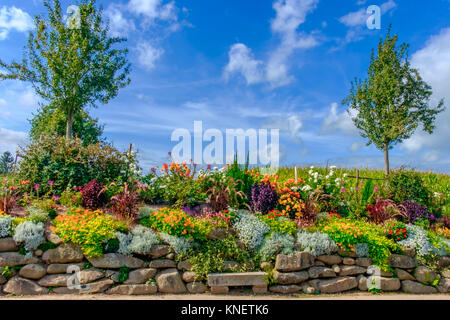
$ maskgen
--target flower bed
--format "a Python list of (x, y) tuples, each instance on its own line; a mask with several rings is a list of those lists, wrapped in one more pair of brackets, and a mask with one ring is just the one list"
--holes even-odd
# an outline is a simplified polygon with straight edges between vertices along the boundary
[[(122, 182), (101, 183), (93, 180), (83, 187), (67, 185), (63, 193), (57, 194), (52, 188), (54, 181), (48, 183), (47, 193), (40, 194), (41, 188), (28, 181), (16, 182), (12, 179), (4, 179), (1, 189), (3, 209), (0, 213), (0, 259), (2, 290), (6, 293), (18, 293), (14, 288), (33, 288), (33, 292), (47, 292), (42, 288), (59, 287), (55, 292), (66, 293), (62, 273), (52, 270), (59, 264), (75, 263), (78, 267), (95, 266), (93, 285), (104, 289), (97, 292), (153, 293), (157, 291), (166, 292), (224, 292), (215, 282), (236, 280), (209, 278), (210, 274), (225, 273), (261, 272), (270, 291), (281, 293), (304, 292), (340, 292), (354, 289), (375, 290), (366, 282), (373, 267), (382, 275), (380, 289), (386, 291), (405, 291), (449, 292), (448, 272), (450, 248), (446, 199), (442, 202), (442, 194), (434, 195), (440, 202), (430, 196), (411, 198), (415, 194), (401, 187), (406, 173), (400, 172), (401, 178), (382, 186), (374, 185), (372, 180), (356, 185), (333, 167), (326, 171), (310, 168), (306, 176), (296, 180), (262, 175), (255, 169), (240, 168), (237, 164), (220, 169), (198, 170), (195, 165), (171, 164), (144, 177), (137, 174)], [(25, 214), (20, 217), (14, 215), (13, 208), (24, 207)], [(266, 291), (256, 279), (253, 290), (260, 293)], [(164, 288), (168, 276), (176, 288)], [(421, 183), (414, 172), (414, 183)], [(393, 199), (391, 192), (401, 190)], [(39, 278), (33, 269), (40, 269)], [(95, 273), (104, 268), (102, 275)]]

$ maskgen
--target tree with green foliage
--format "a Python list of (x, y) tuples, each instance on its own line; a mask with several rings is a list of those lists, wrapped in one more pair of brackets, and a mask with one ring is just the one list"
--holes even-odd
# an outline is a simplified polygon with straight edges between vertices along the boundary
[(385, 40), (381, 39), (378, 46), (377, 56), (372, 52), (370, 65), (368, 71), (368, 78), (363, 81), (356, 79), (352, 84), (350, 95), (342, 102), (350, 107), (347, 112), (356, 111), (356, 116), (352, 117), (354, 124), (360, 131), (361, 136), (369, 139), (368, 145), (373, 144), (379, 149), (384, 151), (386, 175), (389, 175), (389, 151), (397, 144), (411, 137), (420, 123), (426, 133), (432, 134), (435, 128), (434, 123), (437, 115), (444, 110), (444, 103), (442, 99), (435, 108), (429, 106), (432, 89), (420, 76), (418, 70), (411, 67), (408, 58), (408, 44), (397, 46), (398, 36), (391, 36), (389, 29)]
[[(37, 140), (43, 135), (51, 135), (55, 133), (59, 136), (64, 136), (66, 132), (66, 120), (64, 114), (60, 113), (57, 109), (50, 105), (48, 106), (43, 106), (31, 120), (31, 126), (30, 135), (32, 140)], [(103, 132), (103, 126), (98, 124), (98, 119), (93, 119), (83, 110), (74, 115), (73, 126), (73, 130), (74, 136), (80, 138), (84, 146), (100, 142), (100, 138)]]
[(11, 167), (11, 166), (14, 162), (14, 159), (12, 155), (9, 151), (5, 151), (0, 157), (0, 174), (6, 174), (10, 171)]
[(68, 139), (72, 139), (74, 131), (74, 121), (81, 119), (86, 119), (85, 110), (87, 106), (96, 107), (98, 102), (105, 104), (117, 96), (119, 89), (129, 85), (130, 64), (127, 59), (128, 50), (124, 48), (115, 48), (115, 46), (124, 42), (126, 38), (108, 37), (109, 25), (102, 20), (102, 10), (95, 7), (95, 0), (82, 0), (78, 7), (71, 6), (72, 15), (65, 21), (59, 0), (45, 0), (44, 5), (49, 12), (46, 20), (39, 15), (35, 17), (35, 34), (31, 32), (24, 53), (24, 57), (21, 63), (15, 62), (7, 64), (0, 60), (0, 66), (7, 73), (0, 73), (0, 80), (7, 80), (11, 79), (30, 82), (38, 96), (48, 103), (49, 108), (63, 115), (65, 120), (65, 134)]

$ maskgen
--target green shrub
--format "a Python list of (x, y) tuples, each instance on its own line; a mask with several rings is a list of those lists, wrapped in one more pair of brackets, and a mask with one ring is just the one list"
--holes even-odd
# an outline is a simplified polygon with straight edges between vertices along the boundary
[(388, 189), (392, 200), (398, 203), (406, 201), (413, 201), (415, 200), (424, 205), (428, 205), (430, 201), (431, 195), (430, 191), (427, 189), (421, 176), (419, 173), (413, 170), (409, 171), (403, 169), (399, 169), (401, 170), (394, 171), (389, 175), (388, 182)]
[[(125, 182), (131, 174), (130, 166), (135, 164), (130, 162), (128, 157), (124, 155), (114, 148), (107, 145), (98, 144), (85, 147), (80, 139), (69, 140), (64, 137), (48, 136), (43, 136), (42, 138), (32, 143), (21, 151), (22, 158), (18, 174), (20, 179), (25, 180), (29, 180), (33, 184), (40, 184), (40, 194), (48, 192), (52, 188), (53, 192), (59, 195), (65, 191), (67, 187), (77, 187), (84, 186), (94, 179), (105, 184), (119, 177)], [(49, 187), (48, 181), (54, 181), (53, 185)]]

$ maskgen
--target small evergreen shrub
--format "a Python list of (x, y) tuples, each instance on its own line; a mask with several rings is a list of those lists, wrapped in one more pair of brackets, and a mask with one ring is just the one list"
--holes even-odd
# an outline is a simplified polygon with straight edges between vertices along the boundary
[(412, 170), (408, 171), (403, 169), (399, 169), (401, 170), (391, 172), (388, 178), (388, 190), (391, 196), (390, 198), (397, 203), (400, 203), (406, 201), (413, 201), (415, 200), (424, 205), (428, 205), (431, 197), (431, 192), (427, 189), (423, 180), (421, 176), (418, 172)]

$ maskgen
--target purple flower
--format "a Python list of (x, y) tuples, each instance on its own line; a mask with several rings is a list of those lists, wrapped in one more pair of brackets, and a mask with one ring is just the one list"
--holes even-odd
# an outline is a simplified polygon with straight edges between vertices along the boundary
[(340, 192), (343, 193), (347, 192), (345, 191), (347, 190), (343, 187), (344, 188), (341, 188)]
[(251, 191), (250, 204), (251, 209), (255, 212), (259, 212), (263, 214), (266, 214), (275, 208), (277, 204), (278, 198), (276, 192), (272, 189), (270, 185), (263, 184), (259, 184), (252, 187)]
[(59, 201), (60, 197), (61, 196), (56, 195), (52, 198), (56, 201)]
[(433, 220), (435, 218), (428, 211), (426, 207), (420, 204), (416, 201), (413, 202), (409, 201), (404, 201), (402, 204), (405, 209), (406, 215), (409, 223), (413, 224), (418, 220), (422, 218), (429, 218)]
[(210, 164), (207, 165), (207, 170), (211, 170), (212, 169), (212, 165)]
[(156, 171), (156, 168), (152, 168), (151, 170), (153, 174), (154, 173), (155, 175)]

